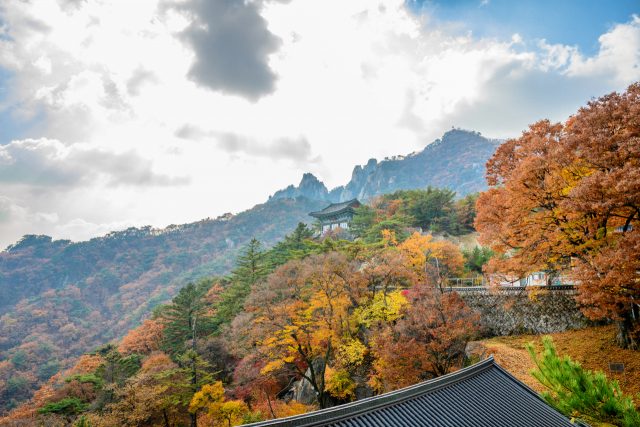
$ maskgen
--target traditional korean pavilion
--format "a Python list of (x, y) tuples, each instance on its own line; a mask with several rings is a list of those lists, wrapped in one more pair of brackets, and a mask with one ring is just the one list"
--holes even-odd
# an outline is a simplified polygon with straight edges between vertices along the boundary
[(344, 405), (296, 416), (251, 424), (256, 427), (416, 427), (576, 427), (571, 421), (545, 403), (538, 394), (498, 365), (491, 357), (462, 370), (409, 387)]
[(356, 198), (340, 203), (332, 203), (321, 211), (308, 213), (309, 215), (318, 219), (321, 224), (321, 233), (323, 234), (327, 231), (340, 227), (344, 229), (348, 229), (355, 213), (354, 209), (358, 208), (360, 206), (360, 202)]

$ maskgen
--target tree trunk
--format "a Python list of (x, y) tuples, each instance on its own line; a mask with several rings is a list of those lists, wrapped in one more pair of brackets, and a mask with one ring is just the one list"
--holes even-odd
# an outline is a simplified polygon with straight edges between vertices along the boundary
[(267, 398), (268, 405), (271, 413), (274, 419), (277, 419), (277, 417), (274, 412), (272, 408), (269, 395), (265, 389), (263, 387), (262, 389), (265, 394)]
[(633, 331), (635, 324), (631, 311), (626, 311), (623, 315), (623, 320), (616, 320), (617, 330), (617, 334), (616, 339), (619, 346), (624, 349), (638, 349), (638, 342), (637, 337), (634, 336)]

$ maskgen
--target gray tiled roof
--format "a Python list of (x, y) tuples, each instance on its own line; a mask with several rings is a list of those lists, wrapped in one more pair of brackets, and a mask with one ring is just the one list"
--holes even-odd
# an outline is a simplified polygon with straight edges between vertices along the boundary
[(344, 405), (297, 416), (251, 424), (255, 427), (263, 426), (276, 427), (405, 427), (510, 427), (576, 427), (567, 418), (544, 403), (536, 393), (494, 362), (493, 357), (457, 372), (393, 392), (384, 394)]
[(333, 203), (328, 206), (322, 210), (316, 212), (312, 212), (308, 215), (315, 216), (325, 216), (331, 214), (335, 214), (341, 211), (346, 210), (353, 204), (359, 201), (355, 198), (348, 201), (343, 202), (339, 203)]

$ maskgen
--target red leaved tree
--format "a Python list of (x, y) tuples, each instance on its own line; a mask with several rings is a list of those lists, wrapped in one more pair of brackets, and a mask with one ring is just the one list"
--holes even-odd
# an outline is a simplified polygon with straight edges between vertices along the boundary
[(375, 341), (374, 350), (377, 357), (375, 364), (376, 373), (372, 378), (371, 385), (381, 392), (405, 387), (430, 378), (448, 374), (454, 366), (460, 366), (463, 360), (466, 344), (479, 330), (479, 314), (470, 309), (456, 292), (442, 293), (435, 285), (421, 283), (404, 292), (409, 304), (403, 308), (401, 318), (396, 321), (395, 325), (385, 327)]

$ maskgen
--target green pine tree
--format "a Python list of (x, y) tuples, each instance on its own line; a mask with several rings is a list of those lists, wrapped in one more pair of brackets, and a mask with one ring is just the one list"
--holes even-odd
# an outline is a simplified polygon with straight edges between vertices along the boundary
[(590, 423), (607, 423), (615, 426), (628, 427), (640, 427), (640, 413), (636, 408), (631, 396), (624, 396), (620, 389), (617, 381), (609, 381), (604, 373), (598, 372), (585, 371), (579, 363), (573, 361), (567, 356), (560, 358), (557, 353), (551, 337), (545, 336), (543, 340), (543, 351), (541, 357), (537, 356), (532, 343), (527, 344), (527, 348), (537, 368), (530, 373), (543, 385), (550, 390), (541, 394), (543, 399), (551, 406), (571, 418), (579, 418)]
[(482, 268), (496, 253), (492, 251), (489, 247), (485, 246), (480, 247), (476, 246), (472, 250), (464, 249), (463, 248), (462, 253), (464, 258), (465, 272), (470, 273), (482, 274)]
[(302, 257), (312, 251), (309, 246), (305, 244), (305, 240), (311, 239), (314, 233), (314, 231), (308, 228), (305, 223), (299, 222), (295, 230), (289, 235), (285, 236), (284, 240), (277, 243), (268, 253), (267, 260), (269, 270), (273, 270), (278, 267), (285, 264), (289, 259)]
[(56, 402), (50, 402), (46, 403), (45, 407), (37, 410), (38, 413), (44, 414), (51, 413), (63, 415), (69, 420), (72, 416), (76, 416), (86, 411), (90, 404), (88, 403), (84, 403), (82, 399), (74, 397), (72, 398), (68, 397)]
[[(413, 222), (411, 225), (428, 230), (434, 222), (442, 222), (447, 223), (456, 221), (451, 216), (454, 211), (454, 204), (456, 192), (447, 188), (441, 189), (437, 187), (428, 186), (426, 189), (404, 190), (399, 190), (392, 194), (384, 196), (391, 199), (400, 199), (407, 202), (400, 208), (400, 212), (412, 218)], [(446, 226), (443, 228), (448, 231)]]
[[(156, 378), (163, 380), (164, 385), (168, 386), (173, 391), (167, 398), (166, 404), (174, 406), (184, 407), (188, 408), (193, 398), (194, 394), (201, 390), (204, 385), (216, 383), (214, 373), (210, 372), (212, 366), (200, 357), (195, 350), (190, 349), (176, 359), (180, 368), (166, 370), (157, 375)], [(191, 421), (191, 427), (196, 427), (197, 423), (196, 413), (190, 413)]]
[(108, 344), (95, 350), (92, 354), (101, 356), (104, 362), (100, 364), (94, 373), (75, 375), (64, 380), (68, 382), (75, 380), (81, 383), (91, 383), (98, 396), (95, 407), (100, 410), (106, 405), (114, 401), (114, 397), (113, 386), (123, 386), (127, 379), (135, 375), (139, 370), (141, 366), (141, 360), (145, 356), (138, 354), (132, 354), (128, 356), (124, 356), (117, 350), (118, 346), (114, 344)]
[(352, 221), (350, 225), (350, 231), (354, 236), (364, 238), (368, 228), (369, 230), (378, 219), (378, 213), (374, 209), (367, 205), (362, 204), (359, 208), (355, 209), (355, 214)]
[(162, 322), (167, 326), (163, 333), (164, 338), (161, 342), (161, 349), (168, 352), (173, 357), (184, 352), (184, 342), (192, 338), (196, 313), (198, 313), (198, 317), (196, 323), (196, 335), (200, 335), (204, 333), (210, 333), (215, 329), (211, 319), (205, 316), (203, 308), (205, 305), (204, 297), (214, 284), (214, 279), (206, 278), (201, 280), (196, 284), (190, 282), (180, 290), (178, 294), (174, 298), (171, 305), (164, 307), (161, 314)]
[(261, 242), (254, 238), (240, 252), (235, 261), (235, 268), (228, 279), (231, 284), (220, 295), (221, 301), (216, 304), (217, 311), (215, 317), (215, 321), (216, 325), (230, 323), (238, 312), (242, 309), (242, 305), (249, 294), (252, 286), (260, 280), (267, 276), (268, 272), (267, 265), (265, 259), (268, 251), (260, 249)]
[(410, 237), (409, 234), (405, 233), (405, 228), (410, 227), (412, 222), (412, 218), (408, 216), (398, 213), (397, 213), (392, 216), (377, 223), (362, 231), (361, 234), (365, 243), (370, 244), (374, 244), (382, 241), (383, 237), (382, 230), (388, 230), (394, 232), (397, 240), (401, 242)]

